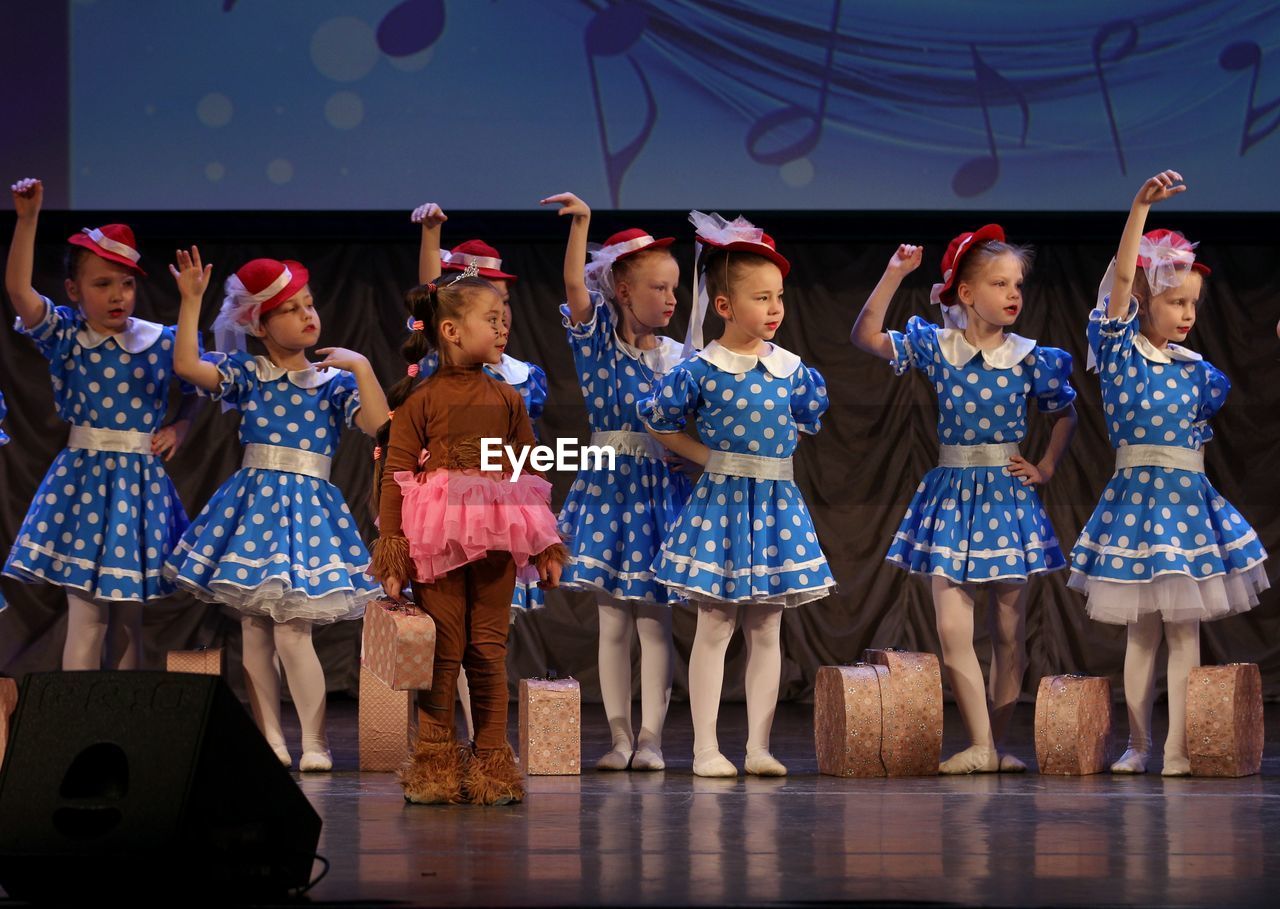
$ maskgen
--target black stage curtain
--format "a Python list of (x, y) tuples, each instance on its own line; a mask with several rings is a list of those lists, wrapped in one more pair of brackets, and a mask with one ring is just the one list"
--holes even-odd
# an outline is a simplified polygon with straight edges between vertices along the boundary
[[(901, 328), (912, 313), (938, 318), (926, 299), (948, 237), (982, 222), (967, 216), (773, 213), (759, 217), (793, 262), (779, 342), (824, 372), (833, 402), (819, 434), (800, 443), (797, 474), (840, 589), (826, 600), (786, 612), (782, 697), (807, 698), (818, 666), (856, 661), (865, 647), (890, 645), (938, 652), (927, 583), (883, 562), (884, 552), (920, 477), (936, 462), (935, 397), (920, 375), (895, 378), (886, 364), (853, 349), (847, 339), (853, 320), (899, 240), (926, 243), (926, 260), (890, 308), (888, 325)], [(177, 293), (164, 265), (176, 246), (196, 242), (216, 269), (203, 324), (212, 322), (229, 271), (255, 255), (296, 258), (308, 265), (323, 321), (322, 344), (347, 346), (368, 355), (386, 385), (404, 374), (398, 348), (405, 335), (401, 296), (416, 274), (417, 232), (401, 214), (139, 213), (132, 217), (151, 277), (141, 287), (138, 315), (167, 323), (177, 319)], [(1280, 314), (1280, 251), (1275, 216), (1198, 216), (1157, 219), (1202, 241), (1201, 258), (1215, 270), (1191, 343), (1232, 378), (1233, 388), (1207, 452), (1208, 470), (1215, 484), (1254, 524), (1270, 552), (1280, 553), (1280, 347), (1274, 329)], [(1084, 372), (1085, 319), (1123, 223), (1123, 215), (1018, 215), (1004, 221), (1013, 239), (1038, 246), (1018, 332), (1073, 353), (1080, 423), (1074, 446), (1043, 496), (1064, 550), (1068, 551), (1111, 472), (1113, 462), (1101, 417), (1097, 378)], [(541, 437), (586, 437), (585, 413), (560, 320), (562, 242), (568, 224), (549, 215), (473, 213), (454, 216), (446, 226), (446, 245), (481, 235), (502, 249), (506, 266), (521, 277), (513, 292), (515, 319), (511, 353), (545, 366), (551, 384)], [(7, 329), (0, 333), (0, 386), (8, 399), (10, 445), (0, 450), (0, 546), (7, 551), (48, 464), (65, 440), (66, 429), (53, 412), (46, 364), (29, 341)], [(1028, 620), (1028, 695), (1042, 675), (1069, 672), (1108, 676), (1119, 693), (1125, 630), (1088, 621), (1081, 596), (1065, 588), (1065, 572), (1032, 581)], [(587, 698), (598, 697), (595, 608), (589, 594), (552, 592), (547, 609), (521, 617), (511, 631), (511, 678), (555, 672), (580, 678)], [(58, 590), (0, 581), (9, 608), (0, 613), (0, 670), (11, 676), (58, 667), (65, 630), (65, 604)], [(237, 416), (207, 405), (170, 469), (189, 513), (194, 514), (238, 464)], [(1280, 595), (1273, 588), (1254, 612), (1203, 627), (1204, 662), (1251, 661), (1261, 664), (1267, 696), (1280, 696)], [(226, 644), (238, 683), (239, 625), (226, 613), (178, 594), (146, 612), (147, 659), (159, 666), (166, 651), (198, 644)], [(50, 213), (42, 220), (35, 285), (60, 302), (62, 239), (81, 226), (119, 219), (105, 213)], [(354, 431), (343, 439), (333, 476), (373, 538), (368, 512), (371, 441)], [(356, 690), (360, 622), (320, 629), (315, 636), (332, 691)], [(597, 218), (595, 237), (635, 224), (688, 239), (682, 216), (671, 213), (608, 213)], [(696, 620), (691, 609), (676, 609), (676, 698), (685, 697), (687, 659)], [(730, 648), (725, 697), (741, 699), (741, 639)], [(1047, 440), (1047, 421), (1034, 417), (1026, 450), (1037, 458)], [(687, 285), (692, 251), (685, 242), (675, 247)], [(573, 478), (554, 476), (558, 505)], [(979, 631), (978, 654), (987, 660), (986, 631)], [(1280, 587), (1280, 557), (1269, 573)]]

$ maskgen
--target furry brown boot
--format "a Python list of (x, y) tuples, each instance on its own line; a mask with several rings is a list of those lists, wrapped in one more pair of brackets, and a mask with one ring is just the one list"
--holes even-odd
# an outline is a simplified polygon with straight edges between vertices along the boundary
[(521, 802), (525, 794), (523, 777), (510, 745), (506, 744), (496, 749), (477, 750), (466, 769), (463, 785), (468, 799), (475, 804), (495, 806)]
[(463, 786), (464, 776), (468, 773), (469, 750), (453, 741), (430, 742), (420, 740), (412, 757), (399, 774), (405, 801), (416, 804), (457, 804), (466, 801)]

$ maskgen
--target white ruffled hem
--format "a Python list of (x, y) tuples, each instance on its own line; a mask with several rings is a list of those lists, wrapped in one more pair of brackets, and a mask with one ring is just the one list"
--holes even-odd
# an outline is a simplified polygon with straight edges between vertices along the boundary
[(301, 591), (289, 589), (281, 579), (273, 578), (254, 588), (245, 588), (223, 581), (212, 581), (209, 589), (193, 585), (179, 577), (177, 583), (203, 601), (223, 604), (241, 613), (267, 617), (279, 623), (300, 619), (319, 625), (361, 618), (365, 610), (365, 604), (381, 594), (380, 590), (340, 590), (311, 598)]
[(1261, 562), (1242, 571), (1198, 580), (1181, 573), (1166, 574), (1141, 583), (1125, 583), (1090, 577), (1076, 570), (1072, 571), (1068, 586), (1087, 595), (1086, 611), (1090, 618), (1103, 623), (1129, 625), (1148, 614), (1159, 613), (1166, 622), (1198, 620), (1211, 621), (1247, 611), (1259, 604), (1258, 595), (1271, 586)]

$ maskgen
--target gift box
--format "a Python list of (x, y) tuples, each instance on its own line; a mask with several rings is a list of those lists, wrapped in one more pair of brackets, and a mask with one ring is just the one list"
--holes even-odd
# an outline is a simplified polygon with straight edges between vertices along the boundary
[(199, 647), (193, 650), (167, 652), (166, 671), (214, 675), (219, 676), (223, 674), (224, 662), (224, 652), (222, 648)]
[(417, 726), (416, 694), (412, 691), (394, 689), (362, 663), (360, 669), (358, 712), (358, 724), (359, 770), (369, 772), (387, 772), (400, 770), (405, 766), (416, 740)]
[(362, 663), (394, 690), (415, 690), (430, 689), (432, 682), (436, 633), (435, 624), (430, 617), (410, 603), (382, 598), (369, 604), (364, 615)]
[(1087, 775), (1101, 772), (1108, 768), (1111, 746), (1111, 691), (1109, 681), (1105, 678), (1076, 675), (1043, 676), (1038, 687), (1035, 711), (1035, 750), (1040, 773), (1048, 775)]
[(1264, 746), (1264, 726), (1260, 671), (1256, 664), (1236, 663), (1219, 666), (1204, 666), (1191, 669), (1187, 684), (1187, 748), (1193, 776), (1240, 777), (1259, 773)]
[(881, 759), (882, 741), (882, 724), (881, 677), (888, 674), (887, 667), (862, 663), (852, 666), (822, 666), (817, 673), (814, 692), (815, 713), (814, 728), (819, 773), (842, 777), (881, 777), (887, 774)]
[(576, 775), (581, 773), (581, 731), (580, 726), (581, 704), (579, 683), (572, 679), (522, 679), (519, 688), (518, 724), (519, 728), (519, 754), (521, 769), (526, 775)]
[(17, 706), (18, 690), (16, 680), (9, 678), (0, 678), (0, 765), (3, 765), (11, 730), (11, 723), (12, 715)]
[(929, 653), (915, 653), (891, 648), (865, 650), (865, 662), (886, 667), (889, 672), (881, 677), (882, 725), (881, 759), (888, 776), (937, 775), (941, 752), (943, 715), (940, 665), (936, 656)]

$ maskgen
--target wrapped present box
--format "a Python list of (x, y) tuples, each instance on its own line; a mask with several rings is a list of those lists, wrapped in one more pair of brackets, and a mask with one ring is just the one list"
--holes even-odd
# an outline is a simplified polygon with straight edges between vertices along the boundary
[(391, 688), (397, 690), (428, 690), (432, 683), (436, 631), (433, 619), (410, 603), (381, 598), (365, 608), (363, 636), (363, 664)]
[(405, 766), (416, 739), (417, 727), (416, 694), (412, 691), (394, 689), (362, 663), (360, 669), (358, 712), (359, 771), (376, 772), (398, 771)]
[(864, 662), (888, 668), (887, 675), (881, 676), (882, 730), (881, 759), (887, 776), (920, 776), (937, 774), (941, 754), (943, 713), (940, 666), (936, 656), (929, 653), (916, 653), (895, 649), (869, 649), (864, 652)]
[(9, 678), (0, 678), (0, 765), (3, 764), (11, 731), (11, 723), (12, 715), (17, 706), (18, 690), (16, 680)]
[(1038, 687), (1035, 712), (1035, 747), (1040, 773), (1051, 775), (1087, 775), (1101, 772), (1108, 768), (1111, 746), (1111, 692), (1109, 682), (1106, 678), (1073, 675), (1043, 676)]
[(581, 773), (581, 730), (580, 726), (581, 704), (579, 683), (572, 679), (525, 679), (520, 681), (518, 713), (519, 735), (519, 753), (521, 768), (526, 775), (576, 775)]
[(881, 759), (882, 741), (882, 726), (881, 677), (889, 675), (887, 667), (867, 664), (859, 664), (851, 666), (824, 666), (819, 668), (816, 678), (814, 694), (815, 712), (815, 742), (820, 773), (839, 777), (881, 777), (887, 774)]
[(1264, 726), (1260, 671), (1255, 663), (1236, 663), (1220, 666), (1204, 666), (1191, 669), (1187, 684), (1187, 748), (1193, 776), (1240, 777), (1259, 773), (1264, 746)]
[(222, 648), (201, 647), (194, 650), (178, 651), (171, 651), (166, 654), (166, 671), (213, 675), (220, 676), (224, 672), (224, 652)]

